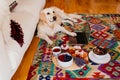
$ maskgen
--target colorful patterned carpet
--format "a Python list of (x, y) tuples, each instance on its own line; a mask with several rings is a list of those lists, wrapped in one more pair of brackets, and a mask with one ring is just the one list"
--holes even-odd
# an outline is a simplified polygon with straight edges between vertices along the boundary
[[(69, 36), (63, 33), (59, 32), (53, 37), (50, 38), (54, 41), (54, 44), (50, 46), (51, 45), (47, 45), (47, 44), (44, 40), (40, 40), (33, 62), (29, 71), (28, 77), (27, 80), (104, 80), (102, 79), (108, 80), (112, 78), (112, 80), (120, 80), (120, 15), (118, 14), (104, 14), (98, 15), (78, 14), (83, 17), (81, 19), (77, 19), (78, 22), (76, 24), (79, 26), (72, 26), (72, 25), (68, 23), (64, 23), (64, 27), (70, 31), (76, 31), (88, 29), (90, 26), (90, 33), (89, 42), (90, 43), (81, 45), (82, 49), (88, 54), (93, 48), (97, 46), (101, 46), (109, 49), (108, 53), (110, 54), (111, 58), (111, 60), (107, 63), (103, 64), (99, 64), (94, 62), (89, 59), (88, 61), (84, 66), (79, 68), (80, 69), (68, 70), (67, 70), (55, 65), (52, 60), (52, 50), (51, 50), (54, 46), (58, 46), (63, 43), (67, 43), (69, 46), (73, 46), (69, 44)], [(86, 56), (89, 58), (88, 55)]]

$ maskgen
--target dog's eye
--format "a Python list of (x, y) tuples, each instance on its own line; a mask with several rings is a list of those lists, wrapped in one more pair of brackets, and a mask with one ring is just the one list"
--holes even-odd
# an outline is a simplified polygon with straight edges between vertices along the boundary
[(49, 11), (47, 14), (48, 15), (50, 15)]
[(55, 11), (52, 12), (55, 13)]

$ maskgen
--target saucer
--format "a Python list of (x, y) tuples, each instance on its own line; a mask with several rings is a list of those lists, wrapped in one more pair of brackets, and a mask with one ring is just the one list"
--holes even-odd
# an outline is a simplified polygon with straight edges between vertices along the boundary
[(94, 62), (99, 64), (103, 64), (108, 63), (111, 59), (110, 53), (109, 55), (108, 53), (105, 55), (96, 55), (99, 57), (94, 56), (97, 54), (93, 53), (93, 51), (90, 51), (89, 55), (89, 59)]

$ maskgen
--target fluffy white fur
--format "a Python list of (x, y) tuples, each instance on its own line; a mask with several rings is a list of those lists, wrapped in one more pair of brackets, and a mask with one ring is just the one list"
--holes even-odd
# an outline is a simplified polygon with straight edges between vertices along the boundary
[(64, 20), (65, 19), (69, 19), (75, 22), (77, 22), (75, 21), (77, 20), (72, 17), (77, 17), (77, 18), (81, 16), (73, 15), (71, 13), (69, 17), (69, 14), (67, 14), (62, 10), (56, 7), (49, 7), (51, 8), (46, 8), (40, 12), (40, 21), (37, 28), (38, 32), (37, 34), (39, 38), (41, 38), (47, 41), (48, 44), (53, 44), (53, 41), (47, 36), (54, 36), (56, 32), (57, 33), (59, 31), (60, 31), (67, 34), (71, 36), (76, 36), (76, 33), (67, 31), (64, 27), (60, 26), (60, 25)]

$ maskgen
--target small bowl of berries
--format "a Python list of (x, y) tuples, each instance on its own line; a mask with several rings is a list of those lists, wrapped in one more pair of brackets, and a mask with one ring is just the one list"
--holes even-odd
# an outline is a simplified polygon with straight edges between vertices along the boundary
[(57, 59), (58, 61), (58, 63), (60, 66), (65, 68), (71, 66), (73, 63), (73, 57), (67, 52), (59, 54)]

